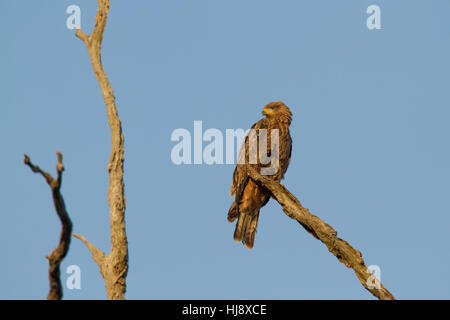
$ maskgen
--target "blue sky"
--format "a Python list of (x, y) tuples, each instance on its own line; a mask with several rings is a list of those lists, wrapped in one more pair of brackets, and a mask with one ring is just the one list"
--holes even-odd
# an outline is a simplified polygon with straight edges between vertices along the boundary
[[(312, 212), (334, 227), (340, 236), (362, 252), (367, 265), (379, 265), (382, 283), (399, 299), (450, 299), (448, 232), (450, 225), (450, 152), (448, 147), (450, 103), (450, 29), (448, 22), (450, 2), (417, 0), (377, 1), (204, 0), (156, 1), (112, 1), (102, 52), (102, 62), (114, 89), (125, 136), (125, 177), (127, 204), (126, 218), (130, 254), (127, 299), (375, 299), (349, 270), (320, 243), (284, 214), (273, 199), (262, 209), (254, 248), (251, 252), (232, 240), (234, 225), (225, 220), (232, 198), (228, 195), (234, 165), (174, 165), (170, 159), (172, 131), (180, 127), (193, 131), (194, 120), (202, 120), (204, 129), (248, 128), (261, 117), (262, 106), (271, 101), (284, 100), (294, 114), (291, 132), (294, 141), (292, 159), (284, 184)], [(22, 164), (24, 152), (43, 168), (55, 174), (56, 150), (61, 149), (66, 167), (62, 190), (75, 232), (83, 235), (103, 251), (109, 251), (109, 211), (107, 203), (107, 163), (111, 144), (103, 100), (83, 43), (66, 26), (66, 8), (73, 3), (81, 7), (83, 31), (91, 32), (97, 7), (95, 1), (37, 1), (1, 0), (0, 5), (0, 36), (3, 40), (0, 64), (0, 125), (2, 221), (0, 231), (2, 251), (0, 299), (45, 299), (48, 289), (46, 256), (57, 244), (60, 228), (47, 184)], [(65, 299), (105, 299), (104, 282), (86, 247), (75, 238), (62, 265), (62, 281), (67, 281), (66, 267), (77, 264), (81, 269), (81, 290), (64, 290)], [(373, 3), (381, 7), (382, 30), (368, 30), (366, 8)]]

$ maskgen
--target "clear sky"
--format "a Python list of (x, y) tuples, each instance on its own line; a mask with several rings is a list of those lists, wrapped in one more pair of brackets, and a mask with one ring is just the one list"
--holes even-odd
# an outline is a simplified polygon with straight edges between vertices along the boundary
[[(125, 137), (126, 215), (130, 257), (127, 299), (374, 299), (353, 274), (330, 253), (325, 246), (284, 214), (273, 199), (262, 209), (254, 248), (251, 252), (233, 240), (234, 225), (225, 220), (232, 200), (229, 193), (234, 165), (174, 165), (169, 156), (175, 143), (169, 137), (177, 127), (193, 131), (194, 120), (202, 120), (204, 129), (248, 128), (261, 117), (262, 106), (271, 101), (284, 100), (294, 114), (291, 130), (293, 141), (292, 160), (283, 183), (312, 212), (334, 227), (340, 236), (362, 252), (367, 264), (380, 266), (382, 283), (399, 299), (450, 299), (448, 232), (450, 225), (450, 125), (450, 51), (449, 0), (274, 1), (264, 0), (113, 1), (103, 43), (102, 62), (114, 88)], [(102, 250), (109, 252), (109, 211), (107, 203), (107, 164), (110, 148), (109, 130), (103, 100), (83, 43), (66, 26), (68, 5), (80, 5), (83, 31), (91, 32), (97, 7), (96, 1), (47, 1), (0, 0), (0, 122), (1, 272), (0, 299), (44, 299), (48, 293), (47, 262), (45, 258), (57, 244), (60, 228), (47, 184), (22, 163), (26, 152), (34, 162), (55, 175), (56, 149), (64, 154), (65, 171), (62, 190), (75, 232), (83, 235)], [(65, 299), (105, 299), (104, 282), (85, 245), (73, 238), (69, 253), (62, 265), (62, 279), (65, 284), (67, 266), (78, 265), (81, 269), (81, 290), (64, 290)], [(382, 30), (368, 30), (366, 8), (372, 4), (380, 5)]]

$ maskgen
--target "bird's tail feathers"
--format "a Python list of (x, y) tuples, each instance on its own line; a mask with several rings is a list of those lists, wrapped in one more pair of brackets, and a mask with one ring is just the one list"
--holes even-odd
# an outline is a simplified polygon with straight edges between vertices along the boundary
[(229, 210), (227, 219), (228, 219), (229, 222), (233, 222), (238, 216), (239, 214), (239, 210), (238, 206), (236, 202), (233, 202)]
[(254, 245), (254, 241), (258, 222), (259, 214), (259, 208), (254, 212), (249, 213), (245, 212), (240, 212), (239, 216), (234, 234), (234, 241), (238, 242), (242, 241), (245, 246), (249, 249), (252, 249)]

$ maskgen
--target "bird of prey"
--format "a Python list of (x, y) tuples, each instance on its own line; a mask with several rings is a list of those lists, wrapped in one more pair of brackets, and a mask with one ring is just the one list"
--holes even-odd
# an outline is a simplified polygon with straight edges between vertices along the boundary
[[(282, 102), (277, 101), (267, 104), (263, 109), (262, 113), (265, 117), (254, 124), (242, 143), (238, 158), (239, 160), (234, 171), (232, 184), (230, 190), (230, 195), (236, 197), (230, 208), (228, 214), (228, 221), (233, 222), (236, 218), (238, 219), (234, 234), (234, 240), (238, 242), (242, 241), (245, 246), (249, 249), (253, 249), (260, 209), (270, 200), (270, 195), (266, 190), (255, 183), (247, 176), (245, 166), (248, 165), (252, 166), (262, 174), (262, 170), (266, 169), (269, 174), (264, 174), (279, 182), (282, 179), (288, 167), (291, 157), (292, 145), (292, 141), (289, 130), (292, 114), (289, 108)], [(271, 164), (267, 162), (267, 159), (262, 158), (264, 154), (264, 143), (261, 147), (260, 139), (266, 137), (267, 157), (274, 156), (278, 157), (278, 162), (274, 172), (267, 170)], [(272, 131), (278, 132), (278, 139), (272, 139)], [(274, 150), (278, 154), (273, 154)]]

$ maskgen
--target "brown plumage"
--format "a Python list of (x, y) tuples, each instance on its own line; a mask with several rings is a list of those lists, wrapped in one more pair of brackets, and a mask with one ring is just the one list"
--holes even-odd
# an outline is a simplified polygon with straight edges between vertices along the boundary
[(239, 152), (239, 158), (233, 176), (233, 181), (230, 190), (231, 196), (235, 196), (235, 200), (230, 207), (228, 214), (228, 221), (232, 222), (238, 217), (234, 234), (234, 240), (238, 242), (241, 241), (248, 249), (252, 249), (254, 245), (254, 240), (257, 227), (260, 209), (269, 201), (270, 197), (267, 191), (260, 187), (247, 177), (245, 170), (244, 163), (248, 163), (255, 168), (262, 174), (261, 170), (271, 166), (271, 163), (264, 165), (265, 161), (258, 156), (256, 163), (252, 164), (251, 155), (257, 155), (259, 150), (258, 145), (258, 141), (265, 132), (260, 129), (266, 129), (267, 135), (267, 156), (270, 157), (271, 143), (271, 130), (278, 129), (279, 138), (278, 141), (274, 141), (276, 147), (278, 147), (279, 161), (278, 168), (270, 175), (273, 179), (278, 181), (282, 179), (288, 167), (291, 156), (292, 142), (289, 131), (292, 115), (288, 107), (283, 102), (271, 102), (265, 106), (262, 112), (266, 117), (255, 123), (252, 128), (256, 134), (254, 135), (247, 134)]

